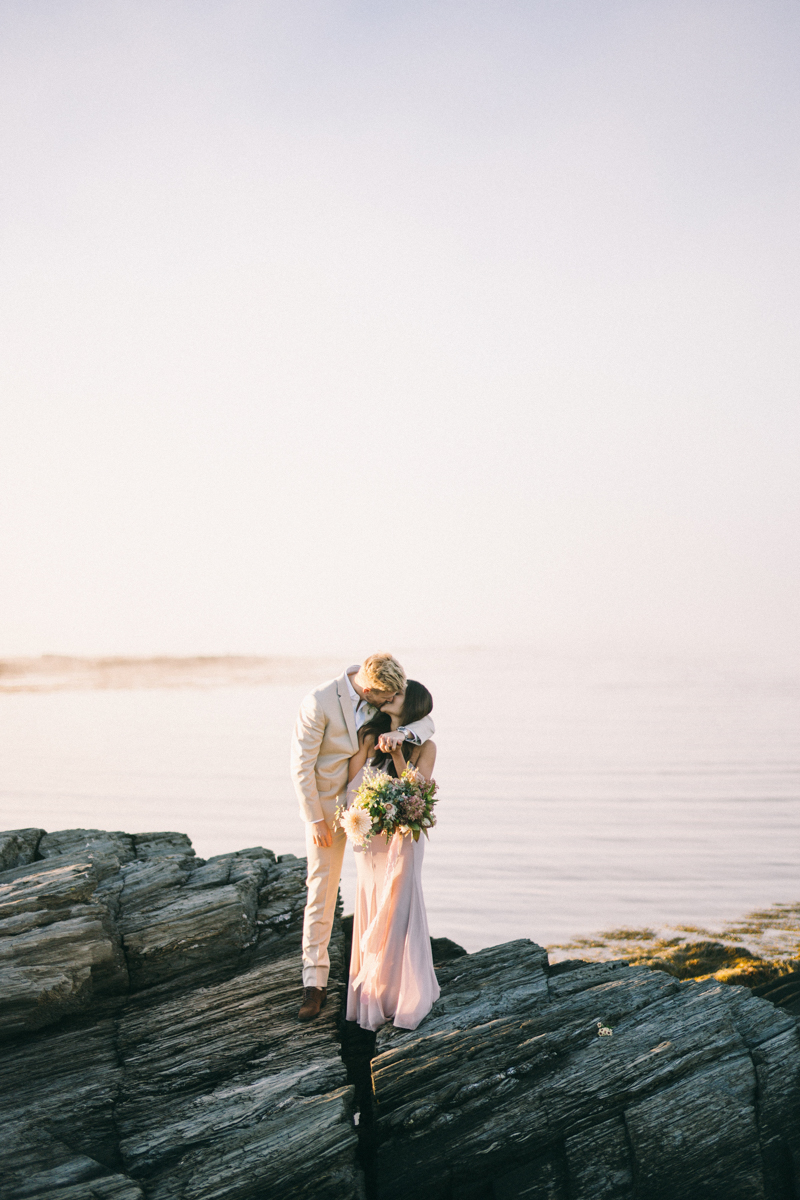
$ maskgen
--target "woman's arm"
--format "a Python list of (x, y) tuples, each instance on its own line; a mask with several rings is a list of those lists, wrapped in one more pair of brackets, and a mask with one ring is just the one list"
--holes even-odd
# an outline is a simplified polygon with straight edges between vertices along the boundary
[(431, 781), (436, 758), (436, 744), (430, 740), (425, 742), (419, 750), (419, 754), (414, 757), (414, 765), (419, 772), (423, 775), (426, 780)]
[(398, 778), (400, 778), (408, 765), (402, 751), (402, 743), (391, 750), (391, 757)]
[(358, 772), (365, 764), (368, 758), (372, 757), (374, 751), (375, 741), (373, 734), (364, 734), (360, 731), (358, 736), (359, 744), (359, 749), (349, 760), (348, 782), (352, 782)]

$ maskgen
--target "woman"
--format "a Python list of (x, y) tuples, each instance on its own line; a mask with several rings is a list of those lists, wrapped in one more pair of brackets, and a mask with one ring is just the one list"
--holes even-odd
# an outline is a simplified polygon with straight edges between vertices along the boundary
[[(440, 993), (432, 962), (431, 947), (421, 885), (421, 873), (426, 838), (396, 833), (390, 841), (384, 834), (373, 836), (365, 847), (356, 847), (357, 879), (350, 971), (347, 1000), (347, 1020), (354, 1020), (365, 1029), (376, 1030), (390, 1019), (398, 1027), (415, 1030)], [(350, 761), (348, 805), (361, 782), (365, 764), (399, 778), (409, 762), (427, 779), (431, 779), (437, 749), (431, 740), (418, 747), (405, 742), (390, 754), (376, 749), (380, 734), (417, 721), (432, 711), (432, 695), (419, 683), (412, 681), (359, 732), (359, 750)]]

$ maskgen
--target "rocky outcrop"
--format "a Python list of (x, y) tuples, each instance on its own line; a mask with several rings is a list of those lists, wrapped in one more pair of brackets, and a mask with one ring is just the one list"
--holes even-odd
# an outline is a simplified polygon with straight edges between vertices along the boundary
[(354, 1200), (416, 1196), (429, 1200), (788, 1200), (800, 1196), (800, 1044), (795, 1016), (746, 990), (715, 981), (685, 982), (663, 971), (618, 962), (550, 964), (543, 949), (524, 940), (469, 954), (445, 938), (433, 942), (443, 995), (418, 1031), (383, 1030), (376, 1039), (340, 1022), (345, 950), (342, 922), (336, 920), (329, 1005), (311, 1026), (297, 1024), (305, 862), (258, 848), (200, 861), (184, 835), (29, 830), (0, 834), (0, 1180), (0, 1200), (244, 1200), (248, 1198)]
[(456, 959), (439, 971), (443, 995), (418, 1031), (381, 1030), (372, 1064), (375, 1105), (375, 1179), (381, 1200), (417, 1194), (433, 1199), (486, 1200), (521, 1197), (531, 1200), (677, 1200), (717, 1197), (729, 1200), (793, 1200), (800, 1180), (800, 1041), (794, 1017), (741, 988), (715, 982), (683, 983), (665, 973), (616, 962), (549, 966), (545, 952), (530, 942), (515, 942)]
[(5, 1043), (0, 1049), (0, 1198), (43, 1197), (70, 1200), (198, 1197), (231, 1200), (249, 1196), (354, 1197), (360, 1188), (349, 1088), (337, 1041), (339, 994), (335, 983), (343, 974), (341, 929), (337, 927), (331, 948), (334, 980), (328, 1009), (310, 1028), (297, 1024), (305, 862), (257, 848), (200, 862), (183, 834), (17, 831), (0, 839), (0, 852), (15, 860), (0, 877), (0, 1026)]

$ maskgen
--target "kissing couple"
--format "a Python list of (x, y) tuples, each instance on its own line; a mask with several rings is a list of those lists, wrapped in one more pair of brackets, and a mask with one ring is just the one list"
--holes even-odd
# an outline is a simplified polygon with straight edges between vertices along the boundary
[[(354, 803), (367, 767), (398, 780), (408, 770), (423, 785), (431, 780), (437, 750), (433, 742), (432, 697), (423, 684), (408, 679), (399, 662), (391, 654), (377, 653), (309, 693), (302, 702), (292, 738), (291, 774), (306, 829), (307, 893), (302, 939), (303, 997), (298, 1019), (308, 1021), (316, 1017), (327, 1000), (329, 945), (347, 837), (336, 814)], [(425, 839), (403, 827), (393, 833), (375, 833), (364, 843), (353, 844), (358, 872), (347, 999), (347, 1018), (372, 1031), (391, 1020), (401, 1028), (415, 1029), (439, 995), (420, 880)]]

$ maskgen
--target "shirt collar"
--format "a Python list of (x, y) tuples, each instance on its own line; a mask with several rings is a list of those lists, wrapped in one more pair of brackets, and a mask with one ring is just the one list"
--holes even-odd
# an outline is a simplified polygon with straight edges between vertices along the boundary
[(355, 713), (358, 709), (361, 698), (356, 691), (353, 685), (350, 674), (346, 674), (347, 685), (353, 707)]

